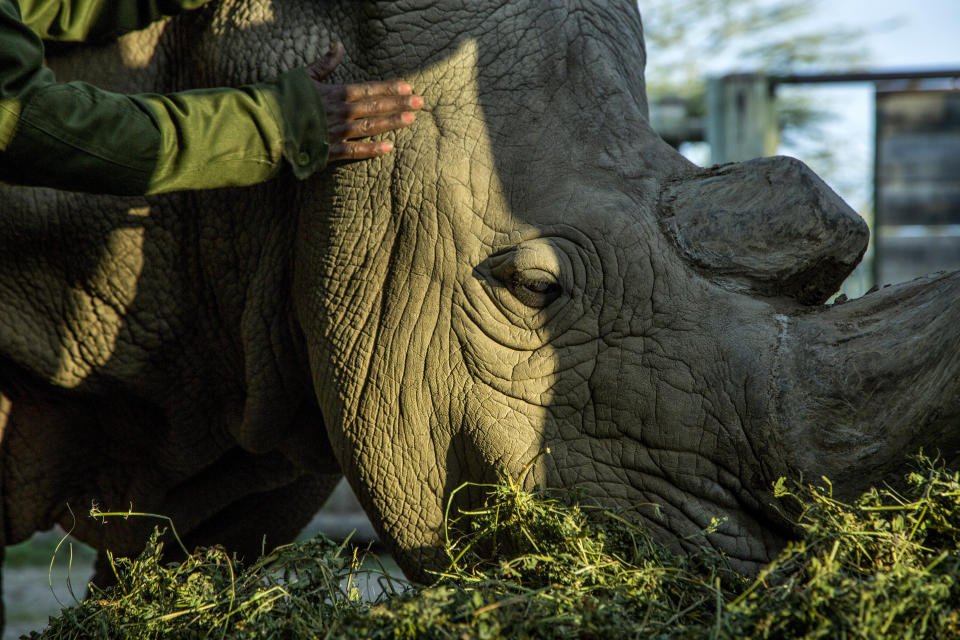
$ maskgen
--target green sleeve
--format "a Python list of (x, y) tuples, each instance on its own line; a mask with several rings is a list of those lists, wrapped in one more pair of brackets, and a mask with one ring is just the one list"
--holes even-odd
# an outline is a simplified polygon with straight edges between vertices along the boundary
[(326, 166), (329, 149), (324, 111), (317, 92), (305, 71), (293, 70), (274, 81), (230, 89), (199, 90), (165, 95), (132, 96), (133, 100), (153, 112), (160, 133), (161, 147), (147, 190), (151, 193), (188, 189), (252, 185), (267, 179), (275, 174), (285, 157), (297, 178), (303, 179)]
[(169, 16), (200, 7), (210, 0), (16, 0), (19, 4), (23, 23), (41, 38), (47, 40), (70, 41), (103, 40), (114, 38), (124, 33), (140, 29), (165, 16)]
[(104, 91), (83, 82), (56, 83), (52, 72), (42, 66), (43, 48), (39, 38), (21, 23), (13, 0), (0, 0), (0, 180), (14, 183), (100, 193), (128, 195), (255, 184), (274, 175), (285, 157), (301, 179), (326, 165), (328, 144), (323, 108), (310, 79), (302, 69), (289, 72), (274, 81), (233, 89), (213, 89), (161, 95), (125, 95)]

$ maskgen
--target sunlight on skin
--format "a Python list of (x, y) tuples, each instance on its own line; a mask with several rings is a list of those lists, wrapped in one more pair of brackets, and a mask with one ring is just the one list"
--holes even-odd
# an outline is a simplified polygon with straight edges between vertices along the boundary
[(4, 395), (0, 393), (0, 442), (2, 442), (5, 429), (8, 421), (12, 406), (10, 400)]
[[(148, 67), (155, 53), (158, 44), (170, 19), (165, 19), (154, 23), (143, 30), (132, 33), (118, 39), (117, 43), (123, 64), (130, 69), (143, 69)], [(270, 0), (262, 0), (246, 3), (243, 10), (243, 22), (244, 28), (252, 28), (272, 24), (276, 20)]]
[[(86, 281), (74, 283), (68, 294), (63, 321), (57, 328), (60, 350), (58, 366), (50, 380), (53, 384), (66, 388), (74, 388), (80, 385), (86, 377), (110, 360), (124, 324), (125, 313), (136, 297), (139, 279), (144, 265), (144, 227), (120, 227), (109, 234), (97, 267)], [(132, 208), (128, 214), (134, 218), (149, 215), (149, 207)]]
[[(482, 480), (481, 471), (502, 467), (514, 474), (542, 448), (545, 424), (555, 385), (556, 357), (549, 343), (528, 351), (495, 346), (516, 340), (519, 329), (509, 323), (478, 323), (494, 303), (472, 271), (509, 237), (538, 235), (538, 229), (515, 218), (499, 175), (480, 94), (479, 43), (473, 38), (462, 40), (455, 52), (403, 79), (423, 94), (425, 106), (413, 128), (397, 133), (397, 153), (357, 166), (341, 193), (364, 195), (334, 211), (331, 228), (315, 239), (302, 233), (299, 250), (306, 265), (299, 273), (321, 275), (320, 280), (304, 279), (298, 284), (306, 301), (300, 316), (307, 336), (324, 338), (314, 349), (314, 381), (325, 419), (345, 426), (331, 433), (335, 448), (350, 453), (345, 465), (368, 477), (364, 487), (389, 536), (405, 547), (440, 545), (446, 492), (465, 479)], [(363, 186), (382, 183), (387, 175), (395, 181), (424, 184), (424, 191), (412, 190), (407, 201), (392, 202), (368, 195)], [(420, 247), (435, 244), (432, 251), (402, 251), (403, 283), (386, 279), (386, 270), (357, 271), (357, 265), (385, 264), (393, 247)], [(423, 417), (423, 407), (444, 405), (437, 399), (457, 394), (465, 405)], [(411, 421), (382, 419), (392, 406), (400, 416), (421, 416)], [(542, 463), (528, 477), (528, 483), (544, 483)], [(422, 472), (403, 471), (382, 461), (395, 460)], [(428, 368), (430, 362), (445, 362), (442, 372)], [(317, 265), (317, 245), (329, 246)], [(462, 388), (450, 389), (452, 379), (466, 382)], [(510, 382), (523, 371), (524, 385)], [(522, 425), (507, 418), (523, 415)]]
[(169, 20), (169, 19), (159, 21), (140, 31), (128, 35), (117, 40), (118, 49), (124, 66), (133, 69), (143, 69), (148, 67), (155, 53), (157, 46)]

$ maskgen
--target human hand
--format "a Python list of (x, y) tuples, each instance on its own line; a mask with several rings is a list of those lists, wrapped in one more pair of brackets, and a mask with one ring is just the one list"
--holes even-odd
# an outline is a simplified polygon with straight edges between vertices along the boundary
[(423, 107), (423, 98), (412, 94), (412, 87), (404, 82), (373, 82), (345, 85), (330, 84), (322, 82), (337, 66), (344, 57), (345, 49), (342, 43), (337, 43), (323, 58), (308, 67), (308, 71), (320, 95), (325, 110), (330, 141), (329, 161), (344, 160), (358, 160), (382, 156), (394, 149), (391, 141), (373, 142), (359, 142), (354, 139), (369, 137), (383, 132), (408, 126), (415, 121), (415, 112)]

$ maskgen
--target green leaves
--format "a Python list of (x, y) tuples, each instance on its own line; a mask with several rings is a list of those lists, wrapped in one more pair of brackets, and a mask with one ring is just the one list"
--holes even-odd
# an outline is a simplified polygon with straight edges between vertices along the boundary
[[(248, 567), (219, 548), (199, 549), (180, 564), (163, 564), (159, 531), (138, 559), (112, 559), (119, 584), (106, 590), (94, 589), (87, 601), (62, 613), (41, 636), (48, 639), (85, 638), (228, 638), (242, 640), (277, 638), (649, 638), (943, 638), (960, 636), (960, 476), (921, 456), (901, 488), (873, 488), (848, 505), (836, 498), (828, 478), (813, 486), (778, 479), (773, 488), (774, 497), (796, 529), (798, 538), (756, 577), (745, 578), (725, 568), (724, 558), (710, 548), (687, 556), (674, 555), (624, 512), (601, 509), (573, 492), (523, 489), (523, 478), (506, 477), (497, 485), (472, 485), (487, 492), (483, 506), (449, 515), (447, 525), (449, 566), (431, 586), (411, 585), (388, 576), (372, 557), (321, 537), (276, 549)], [(359, 579), (383, 580), (384, 592), (371, 600), (359, 593)]]
[(801, 540), (788, 546), (763, 574), (776, 577), (775, 584), (767, 588), (749, 590), (727, 606), (731, 633), (738, 629), (748, 638), (880, 637), (913, 638), (955, 637), (960, 631), (960, 485), (958, 476), (920, 455), (915, 462), (921, 472), (910, 473), (902, 492), (890, 487), (870, 489), (850, 505), (833, 498), (833, 488), (825, 478), (823, 486), (794, 486), (792, 493), (781, 478), (775, 485), (775, 494), (799, 507), (798, 526)]

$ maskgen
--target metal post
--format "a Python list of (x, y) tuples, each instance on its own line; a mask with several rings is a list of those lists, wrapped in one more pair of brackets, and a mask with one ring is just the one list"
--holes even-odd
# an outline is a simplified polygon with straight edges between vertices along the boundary
[(761, 74), (741, 74), (709, 79), (707, 87), (707, 139), (711, 147), (711, 161), (716, 164), (746, 160), (775, 154), (779, 139), (779, 132), (776, 119), (772, 85), (769, 78)]

